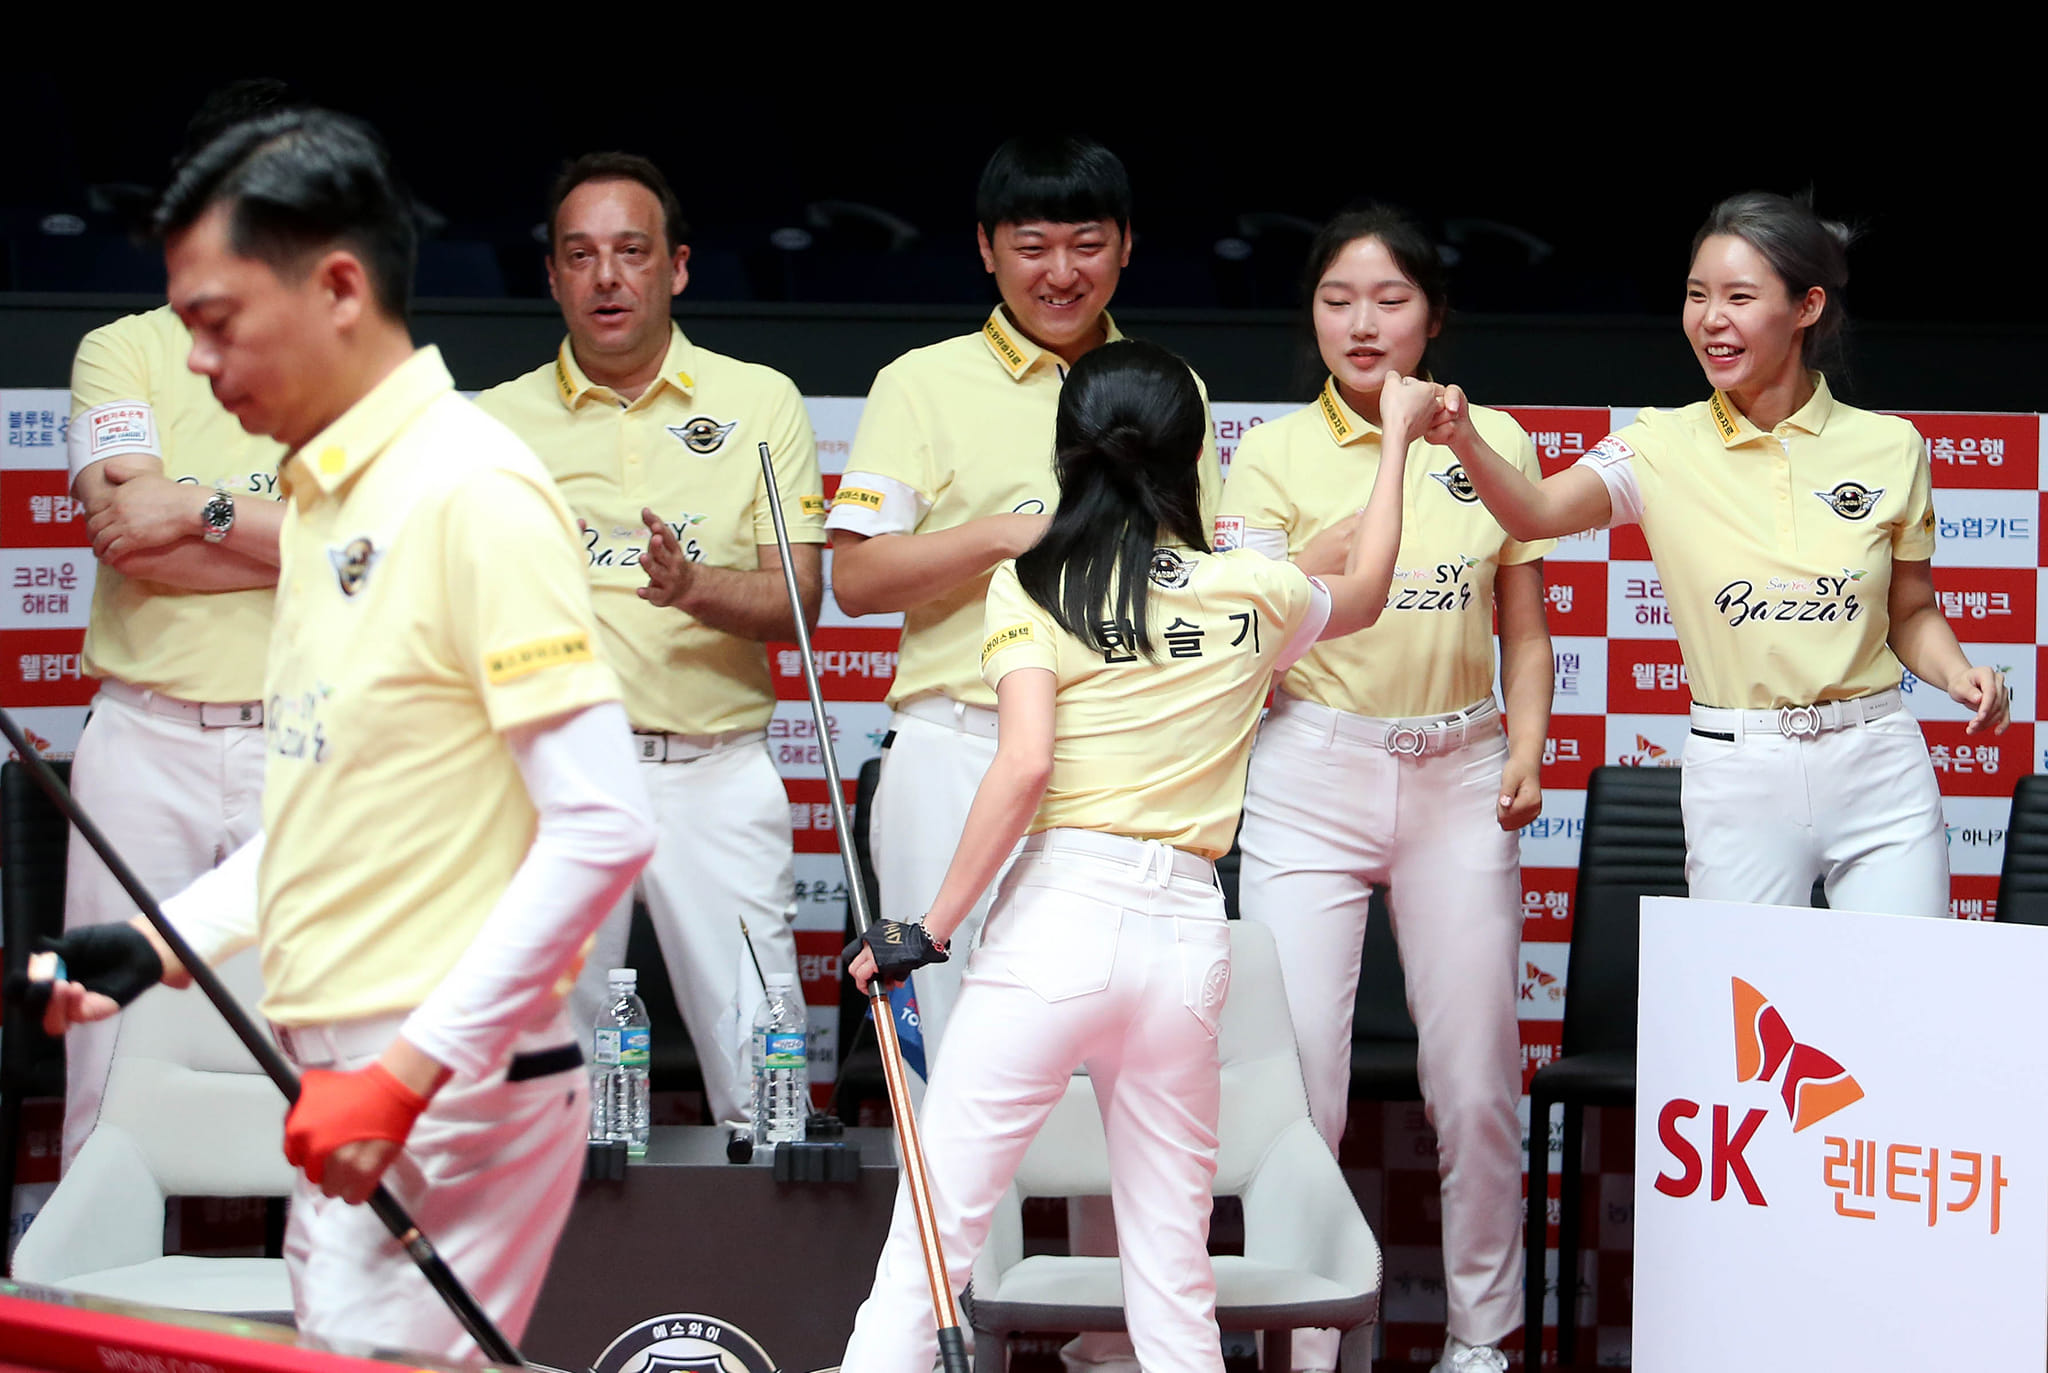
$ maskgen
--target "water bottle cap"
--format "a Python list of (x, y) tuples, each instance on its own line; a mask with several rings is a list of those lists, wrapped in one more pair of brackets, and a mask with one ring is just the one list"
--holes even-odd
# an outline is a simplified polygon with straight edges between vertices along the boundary
[(624, 986), (630, 988), (637, 986), (637, 971), (631, 968), (615, 968), (607, 971), (607, 986)]

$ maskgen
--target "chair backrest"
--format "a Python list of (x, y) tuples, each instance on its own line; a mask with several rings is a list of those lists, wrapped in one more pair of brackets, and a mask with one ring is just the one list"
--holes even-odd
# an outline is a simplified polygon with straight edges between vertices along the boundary
[(2013, 796), (1998, 892), (1996, 919), (2002, 923), (2048, 925), (2048, 776), (2031, 774), (2020, 777)]
[(1681, 768), (1604, 766), (1593, 771), (1587, 794), (1569, 958), (1562, 1052), (1567, 1055), (1598, 1050), (1633, 1048), (1636, 1040), (1640, 898), (1647, 895), (1686, 897), (1684, 829), (1680, 805)]
[[(286, 1101), (200, 991), (157, 987), (124, 1010), (120, 1038), (102, 1103), (101, 1124), (118, 1126), (134, 1137), (166, 1196), (271, 1196), (290, 1192), (292, 1171), (280, 1152)], [(257, 952), (250, 949), (219, 965), (217, 972), (246, 1009), (255, 1007), (262, 992)]]
[[(864, 761), (859, 771), (852, 810), (849, 819), (853, 846), (861, 871), (870, 917), (880, 919), (879, 884), (871, 852), (872, 804), (878, 787), (882, 761), (879, 756)], [(840, 980), (841, 995), (839, 1044), (843, 1069), (860, 1033), (870, 1003), (847, 978)], [(848, 897), (842, 935), (849, 943), (855, 936), (852, 899)]]
[[(1230, 925), (1232, 956), (1231, 980), (1218, 1034), (1221, 1079), (1218, 1168), (1212, 1191), (1219, 1196), (1240, 1195), (1275, 1136), (1295, 1120), (1307, 1118), (1307, 1100), (1272, 934), (1262, 926), (1237, 920)], [(1089, 1078), (1077, 1074), (1022, 1160), (1014, 1183), (1022, 1196), (1104, 1195), (1109, 1191), (1108, 1160), (1100, 1117)]]
[[(24, 762), (10, 761), (0, 765), (0, 946), (4, 946), (4, 976), (22, 972), (40, 937), (60, 935), (63, 925), (69, 824), (36, 784)], [(50, 1076), (62, 1062), (62, 1041), (45, 1035), (29, 1019), (25, 1007), (9, 1000), (0, 1027), (0, 1087), (10, 1091), (26, 1090), (36, 1075)], [(51, 765), (68, 786), (70, 762), (58, 761)]]
[(1418, 1035), (1406, 1002), (1405, 981), (1383, 888), (1375, 887), (1371, 896), (1354, 1011), (1353, 1041), (1384, 1040), (1416, 1041)]

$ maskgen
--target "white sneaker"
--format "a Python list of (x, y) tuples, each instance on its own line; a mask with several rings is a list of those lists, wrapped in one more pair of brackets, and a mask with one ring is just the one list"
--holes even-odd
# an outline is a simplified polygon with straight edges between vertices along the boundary
[(1509, 1366), (1507, 1358), (1497, 1347), (1489, 1345), (1473, 1346), (1453, 1336), (1447, 1336), (1447, 1345), (1444, 1355), (1433, 1368), (1432, 1373), (1505, 1373)]

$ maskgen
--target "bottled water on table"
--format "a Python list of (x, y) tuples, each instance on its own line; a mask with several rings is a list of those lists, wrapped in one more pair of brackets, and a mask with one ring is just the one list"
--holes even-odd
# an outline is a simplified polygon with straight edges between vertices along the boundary
[(755, 1139), (765, 1146), (803, 1140), (810, 1107), (807, 1066), (807, 1010), (792, 974), (775, 974), (766, 979), (767, 996), (756, 1014), (753, 1037), (754, 1115)]
[(598, 1013), (593, 1028), (593, 1048), (590, 1141), (626, 1144), (629, 1156), (645, 1155), (649, 1136), (651, 1043), (649, 1015), (636, 991), (637, 975), (633, 969), (610, 969), (607, 974), (607, 1006)]

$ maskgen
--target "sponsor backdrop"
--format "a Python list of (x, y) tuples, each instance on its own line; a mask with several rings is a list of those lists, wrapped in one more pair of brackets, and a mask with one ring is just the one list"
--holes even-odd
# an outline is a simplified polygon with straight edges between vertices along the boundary
[[(1554, 1055), (1560, 1038), (1576, 860), (1589, 770), (1604, 763), (1672, 767), (1681, 757), (1690, 700), (1665, 594), (1637, 529), (1565, 539), (1546, 565), (1557, 696), (1545, 754), (1543, 815), (1523, 832), (1525, 935), (1521, 1000), (1526, 1071)], [(2018, 775), (2041, 768), (2035, 737), (2037, 668), (2048, 649), (2048, 596), (2041, 593), (2041, 415), (1911, 414), (1930, 445), (1939, 522), (1935, 577), (1943, 608), (1975, 661), (1999, 664), (2013, 682), (2015, 726), (1999, 739), (1965, 739), (1962, 712), (1940, 689), (1906, 678), (1907, 699), (1925, 729), (1944, 793), (1954, 871), (1953, 910), (1960, 918), (1992, 919), (2010, 792)], [(80, 508), (66, 498), (67, 392), (0, 389), (0, 699), (59, 757), (73, 750), (94, 688), (78, 664), (95, 572)], [(1387, 1251), (1387, 1354), (1400, 1359), (1439, 1340), (1444, 1300), (1437, 1246), (1433, 1149), (1419, 1105), (1358, 1112), (1344, 1155)], [(825, 791), (821, 750), (793, 645), (769, 646), (780, 701), (770, 742), (788, 787), (795, 831), (799, 958), (813, 1019), (813, 1077), (822, 1087), (837, 1071), (836, 997), (845, 891)], [(900, 616), (847, 617), (828, 599), (816, 646), (840, 767), (849, 787), (886, 732)], [(1589, 1203), (1581, 1324), (1603, 1361), (1624, 1361), (1629, 1343), (1625, 1263), (1603, 1274), (1599, 1257), (1629, 1246), (1629, 1140), (1626, 1119), (1589, 1132), (1589, 1166), (1604, 1169)], [(1561, 469), (1636, 413), (1629, 407), (1507, 407), (1533, 436), (1546, 471)], [(831, 396), (808, 400), (829, 497), (849, 455), (863, 400)], [(1214, 416), (1224, 463), (1248, 428), (1298, 407), (1292, 404), (1217, 403)], [(54, 1178), (55, 1123), (32, 1134), (23, 1181)], [(22, 1208), (39, 1206), (42, 1187), (27, 1188)]]
[[(1790, 1367), (1945, 1368), (2042, 1365), (2048, 1316), (2048, 1104), (2032, 1086), (2048, 1016), (2037, 990), (2048, 973), (2048, 930), (1658, 898), (1644, 904), (1638, 1076), (1634, 1357), (1640, 1367), (1671, 1373)], [(1871, 1016), (1868, 1008), (1932, 1000), (1931, 1015)]]

